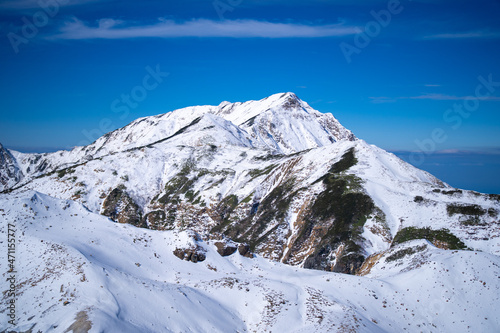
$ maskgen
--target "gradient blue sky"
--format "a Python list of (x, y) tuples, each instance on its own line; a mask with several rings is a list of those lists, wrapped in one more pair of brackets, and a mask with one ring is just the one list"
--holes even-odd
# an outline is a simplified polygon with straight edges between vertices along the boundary
[[(500, 1), (424, 0), (297, 1), (221, 0), (168, 1), (164, 0), (131, 1), (127, 0), (14, 0), (0, 2), (0, 92), (0, 142), (7, 147), (23, 151), (51, 151), (90, 142), (106, 132), (125, 125), (138, 117), (162, 113), (189, 105), (218, 104), (225, 99), (232, 102), (263, 98), (274, 93), (291, 91), (320, 111), (331, 112), (360, 138), (391, 151), (455, 186), (499, 193), (500, 145)], [(140, 93), (148, 68), (169, 74), (157, 85), (152, 81), (144, 99), (128, 106), (121, 100), (123, 94)], [(475, 173), (483, 173), (487, 179), (471, 181)], [(491, 82), (486, 88), (479, 77)], [(45, 10), (40, 6), (44, 3), (51, 4)]]

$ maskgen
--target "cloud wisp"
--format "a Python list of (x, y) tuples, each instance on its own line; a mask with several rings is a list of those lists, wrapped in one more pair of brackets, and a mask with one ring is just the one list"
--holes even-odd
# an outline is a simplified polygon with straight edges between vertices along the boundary
[(384, 96), (378, 97), (370, 97), (371, 103), (375, 104), (392, 103), (396, 102), (398, 100), (412, 99), (415, 100), (429, 100), (452, 101), (463, 101), (471, 99), (477, 99), (483, 101), (500, 101), (500, 96), (486, 96), (482, 97), (468, 96), (458, 96), (442, 94), (425, 94), (423, 95), (414, 96), (392, 97), (388, 97)]
[(379, 104), (392, 103), (396, 102), (396, 99), (389, 97), (383, 96), (380, 96), (376, 97), (369, 97), (371, 103), (375, 104)]
[[(500, 156), (500, 147), (478, 147), (471, 149), (447, 149), (437, 150), (432, 154), (435, 156), (439, 155), (444, 156), (472, 156), (476, 155), (491, 156)], [(406, 155), (419, 151), (411, 150), (391, 150), (389, 151), (397, 155)]]
[(476, 96), (458, 96), (442, 94), (426, 94), (424, 95), (415, 96), (407, 97), (401, 97), (398, 99), (417, 99), (438, 100), (461, 100), (476, 99), (486, 101), (500, 101), (500, 97), (494, 96), (474, 97)]
[(218, 21), (206, 19), (195, 19), (184, 22), (178, 22), (161, 18), (157, 23), (149, 25), (141, 25), (113, 19), (101, 19), (96, 26), (92, 26), (78, 19), (74, 18), (62, 26), (58, 32), (48, 37), (50, 39), (78, 40), (87, 39), (119, 39), (142, 38), (212, 37), (255, 38), (304, 38), (337, 37), (356, 34), (361, 31), (359, 27), (351, 26), (346, 26), (342, 24), (324, 25), (309, 25), (289, 23), (277, 23), (253, 20), (230, 20)]
[(424, 36), (423, 39), (428, 40), (454, 39), (493, 39), (500, 38), (500, 32), (480, 31), (470, 31), (472, 32), (454, 33), (446, 33)]

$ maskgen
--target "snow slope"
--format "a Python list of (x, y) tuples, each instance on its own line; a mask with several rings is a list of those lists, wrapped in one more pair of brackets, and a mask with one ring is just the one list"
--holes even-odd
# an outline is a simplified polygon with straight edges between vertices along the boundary
[[(260, 257), (251, 259), (235, 254), (222, 258), (211, 243), (195, 239), (189, 232), (153, 231), (114, 223), (102, 216), (90, 212), (78, 203), (53, 198), (37, 192), (27, 192), (21, 196), (0, 195), (3, 219), (15, 224), (17, 237), (18, 298), (16, 303), (19, 319), (14, 327), (8, 325), (5, 315), (1, 316), (0, 328), (24, 331), (61, 332), (84, 327), (90, 332), (332, 332), (472, 331), (493, 332), (500, 328), (500, 319), (496, 310), (500, 304), (498, 293), (500, 268), (500, 258), (480, 252), (439, 250), (423, 240), (393, 249), (364, 277), (302, 269), (268, 261)], [(172, 254), (175, 248), (195, 244), (205, 248), (207, 260), (196, 263), (181, 260)], [(389, 256), (403, 249), (425, 246), (425, 250), (385, 264)], [(7, 270), (4, 250), (0, 259), (1, 271)], [(3, 310), (9, 298), (2, 295)]]

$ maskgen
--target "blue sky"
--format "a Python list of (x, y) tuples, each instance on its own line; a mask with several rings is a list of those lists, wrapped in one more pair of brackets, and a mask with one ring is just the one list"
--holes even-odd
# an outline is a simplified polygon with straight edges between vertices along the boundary
[[(331, 112), (360, 138), (388, 150), (395, 151), (404, 159), (435, 174), (452, 185), (488, 192), (500, 192), (500, 181), (497, 176), (500, 165), (500, 1), (423, 0), (297, 1), (221, 0), (177, 1), (153, 0), (139, 1), (121, 0), (16, 0), (0, 2), (0, 90), (0, 142), (10, 148), (26, 151), (52, 151), (90, 142), (106, 132), (125, 125), (138, 117), (162, 113), (189, 105), (218, 104), (225, 99), (232, 102), (263, 98), (274, 93), (291, 91), (320, 111)], [(471, 182), (474, 172), (490, 175), (489, 180)], [(156, 81), (143, 80), (152, 72), (158, 72)]]

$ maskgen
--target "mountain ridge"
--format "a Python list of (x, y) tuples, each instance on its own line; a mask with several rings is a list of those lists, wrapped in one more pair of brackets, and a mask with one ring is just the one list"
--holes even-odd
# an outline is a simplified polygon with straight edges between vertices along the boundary
[[(261, 100), (250, 101), (243, 103), (239, 102), (233, 103), (223, 102), (216, 106), (196, 106), (183, 108), (155, 116), (142, 117), (135, 120), (123, 127), (106, 134), (87, 146), (76, 147), (69, 151), (60, 151), (52, 153), (34, 154), (22, 153), (11, 151), (21, 166), (22, 173), (29, 179), (29, 175), (38, 176), (47, 170), (52, 171), (64, 166), (84, 162), (94, 158), (98, 158), (111, 152), (117, 152), (134, 148), (140, 146), (146, 146), (167, 138), (188, 125), (195, 119), (206, 114), (211, 114), (221, 117), (226, 120), (240, 122), (236, 127), (243, 125), (242, 129), (258, 148), (268, 149), (277, 153), (293, 153), (306, 149), (323, 145), (339, 139), (355, 140), (354, 135), (346, 129), (330, 114), (323, 114), (313, 109), (306, 103), (302, 101), (293, 93), (282, 93), (272, 95)], [(260, 124), (244, 124), (250, 120), (254, 121), (258, 115), (273, 111), (282, 106), (281, 112), (294, 110), (306, 114), (313, 113), (314, 120), (321, 119), (312, 130), (320, 134), (319, 138), (314, 138), (309, 128), (298, 128), (298, 134), (304, 134), (310, 142), (299, 142), (297, 147), (288, 144), (279, 144), (273, 137), (272, 130), (268, 131), (263, 127), (270, 127), (272, 123), (281, 121), (280, 117), (275, 114), (267, 119), (257, 119)], [(289, 129), (300, 127), (295, 124), (288, 124)], [(299, 116), (302, 123), (306, 119), (303, 114)], [(249, 110), (254, 110), (249, 116), (244, 114)], [(295, 134), (295, 145), (299, 140)], [(0, 191), (6, 189), (0, 187)]]
[[(354, 274), (368, 256), (387, 249), (400, 230), (407, 226), (436, 227), (433, 216), (437, 214), (445, 216), (439, 224), (443, 229), (454, 225), (454, 233), (466, 237), (466, 228), (460, 220), (470, 218), (465, 214), (448, 214), (448, 205), (477, 205), (492, 213), (472, 217), (486, 221), (478, 223), (485, 230), (489, 230), (487, 221), (494, 221), (498, 203), (485, 195), (478, 195), (471, 191), (460, 191), (462, 198), (440, 194), (454, 189), (431, 175), (415, 168), (389, 153), (358, 139), (331, 115), (320, 114), (292, 93), (280, 93), (261, 100), (242, 103), (223, 102), (217, 106), (195, 106), (152, 117), (139, 118), (128, 125), (105, 135), (86, 147), (80, 147), (67, 154), (86, 153), (74, 164), (61, 152), (41, 155), (22, 155), (31, 163), (37, 159), (39, 173), (15, 191), (26, 189), (40, 190), (60, 198), (77, 200), (88, 206), (91, 211), (107, 214), (114, 220), (154, 229), (190, 228), (209, 238), (217, 235), (249, 244), (252, 250), (271, 259), (306, 267), (340, 271)], [(482, 249), (498, 247), (498, 240), (491, 239), (488, 246), (481, 245)], [(338, 262), (354, 253), (356, 257), (347, 264)], [(343, 212), (329, 202), (336, 202), (343, 206)], [(425, 216), (425, 223), (420, 222), (413, 216)], [(411, 210), (410, 217), (401, 207)], [(129, 208), (120, 212), (120, 204)], [(59, 156), (63, 163), (56, 162)]]
[[(23, 154), (0, 147), (0, 178), (4, 190), (0, 194), (0, 215), (19, 229), (19, 260), (27, 260), (19, 274), (20, 305), (29, 317), (21, 317), (16, 329), (64, 332), (83, 324), (100, 331), (143, 332), (216, 331), (381, 332), (411, 329), (422, 331), (444, 331), (451, 327), (459, 331), (500, 328), (500, 319), (493, 311), (500, 305), (491, 290), (499, 289), (500, 245), (500, 196), (455, 189), (425, 171), (417, 169), (393, 155), (354, 136), (331, 115), (318, 112), (289, 92), (257, 101), (190, 107), (160, 115), (137, 119), (126, 126), (109, 133), (87, 146), (48, 154)], [(8, 327), (3, 315), (0, 327)], [(2, 253), (0, 266), (8, 261)], [(10, 301), (3, 293), (2, 304)]]

